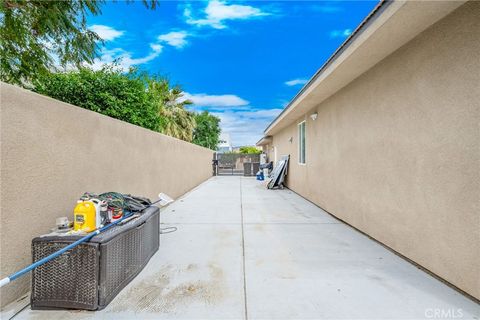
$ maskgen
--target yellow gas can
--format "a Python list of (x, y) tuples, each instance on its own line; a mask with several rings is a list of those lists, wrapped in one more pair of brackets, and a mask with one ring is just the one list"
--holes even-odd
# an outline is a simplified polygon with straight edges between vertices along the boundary
[(97, 228), (96, 223), (96, 208), (95, 204), (91, 201), (81, 201), (80, 199), (74, 209), (74, 231), (82, 231), (89, 232), (94, 230)]

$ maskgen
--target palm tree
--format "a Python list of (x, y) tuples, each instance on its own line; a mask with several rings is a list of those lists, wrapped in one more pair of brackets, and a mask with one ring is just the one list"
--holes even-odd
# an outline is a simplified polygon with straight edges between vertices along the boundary
[(196, 124), (193, 112), (188, 111), (185, 107), (192, 104), (192, 101), (183, 98), (183, 92), (178, 86), (170, 88), (169, 81), (165, 79), (150, 81), (148, 90), (152, 92), (159, 102), (159, 112), (162, 117), (163, 122), (161, 126), (164, 134), (190, 142), (193, 140), (193, 134)]

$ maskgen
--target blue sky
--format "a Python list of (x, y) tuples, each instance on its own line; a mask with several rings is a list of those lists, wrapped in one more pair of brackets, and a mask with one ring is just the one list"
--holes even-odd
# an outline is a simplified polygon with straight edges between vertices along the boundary
[(90, 17), (88, 21), (89, 28), (97, 32), (106, 42), (100, 57), (94, 64), (95, 69), (120, 57), (122, 67), (136, 66), (144, 70), (168, 77), (172, 83), (180, 85), (185, 92), (185, 96), (196, 103), (191, 108), (195, 110), (208, 110), (221, 118), (223, 131), (230, 134), (234, 146), (253, 145), (262, 135), (264, 129), (316, 71), (376, 5), (377, 1), (262, 1), (211, 1), (160, 1), (160, 5), (154, 10), (147, 10), (141, 3), (109, 2), (102, 8), (102, 15)]

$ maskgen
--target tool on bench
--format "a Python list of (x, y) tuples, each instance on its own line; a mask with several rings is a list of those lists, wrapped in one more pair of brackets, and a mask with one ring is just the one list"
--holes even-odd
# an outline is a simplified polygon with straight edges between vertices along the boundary
[[(141, 211), (158, 203), (163, 207), (174, 200), (161, 192), (159, 195), (159, 200), (152, 202), (146, 198), (137, 197), (113, 192), (108, 192), (98, 196), (91, 194), (84, 194), (80, 200), (75, 209), (75, 213), (76, 217), (83, 216), (83, 223), (77, 222), (77, 230), (87, 230), (98, 224), (97, 215), (97, 208), (91, 199), (95, 199), (107, 202), (109, 206), (116, 208), (121, 208), (123, 213), (122, 217), (103, 226), (94, 228), (86, 235), (74, 242), (55, 252), (48, 256), (41, 259), (11, 275), (0, 280), (0, 288), (17, 279), (38, 267), (56, 258), (81, 244), (86, 242), (95, 236), (119, 224), (136, 218), (141, 215)], [(92, 201), (88, 208), (85, 202)], [(82, 200), (82, 198), (86, 199), (90, 200)], [(100, 209), (98, 215), (100, 215)]]

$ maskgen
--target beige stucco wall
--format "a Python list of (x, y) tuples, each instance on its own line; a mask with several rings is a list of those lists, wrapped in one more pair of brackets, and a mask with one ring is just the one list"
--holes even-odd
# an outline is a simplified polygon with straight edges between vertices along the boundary
[[(30, 242), (33, 237), (46, 232), (55, 225), (55, 217), (67, 216), (72, 220), (72, 212), (76, 199), (86, 191), (96, 192), (115, 191), (147, 196), (154, 200), (160, 191), (177, 198), (212, 175), (212, 151), (207, 149), (49, 98), (9, 85), (1, 83), (1, 207), (0, 276), (3, 277), (31, 263)], [(28, 291), (29, 275), (1, 289), (1, 302), (3, 306)]]
[[(480, 141), (479, 127), (480, 119), (480, 2), (469, 2), (435, 24), (297, 121), (273, 136), (273, 144), (278, 147), (278, 155), (291, 154), (291, 160), (287, 186), (336, 216), (404, 255), (472, 296), (480, 299)], [(298, 145), (297, 122), (307, 119), (307, 165), (298, 165)], [(315, 122), (308, 116), (318, 111), (318, 117)], [(287, 140), (293, 136), (293, 144)]]

